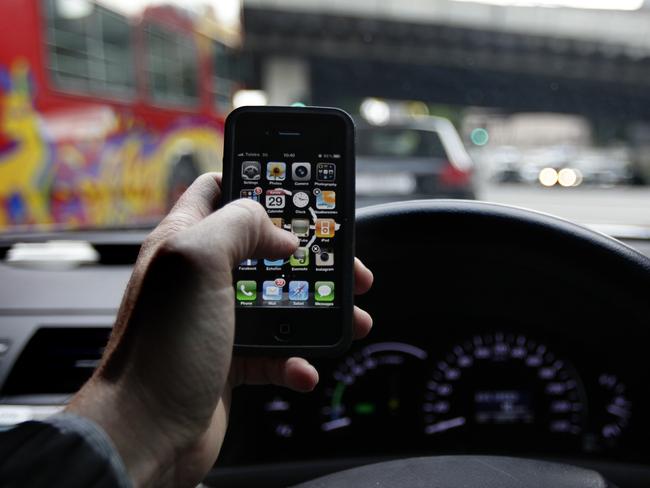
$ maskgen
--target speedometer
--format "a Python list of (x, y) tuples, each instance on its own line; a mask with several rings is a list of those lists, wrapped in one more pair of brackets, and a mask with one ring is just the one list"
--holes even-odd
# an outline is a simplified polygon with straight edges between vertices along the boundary
[[(371, 344), (345, 358), (334, 371), (333, 382), (325, 388), (325, 403), (321, 409), (320, 430), (330, 436), (345, 438), (346, 443), (357, 441), (364, 443), (370, 440), (373, 448), (401, 448), (394, 441), (399, 438), (412, 439), (420, 434), (419, 409), (419, 395), (415, 394), (422, 386), (426, 378), (425, 362), (428, 356), (426, 351), (410, 344), (394, 342), (384, 342)], [(390, 445), (381, 447), (382, 440)]]
[(557, 443), (558, 439), (564, 441), (555, 448), (578, 442), (586, 420), (586, 400), (581, 380), (571, 365), (548, 350), (546, 346), (530, 340), (522, 335), (494, 333), (474, 336), (471, 340), (457, 345), (436, 364), (426, 387), (423, 404), (424, 432), (428, 435), (448, 438), (447, 433), (453, 432), (454, 443), (460, 442), (477, 447), (477, 440), (491, 447), (518, 445), (517, 440)]

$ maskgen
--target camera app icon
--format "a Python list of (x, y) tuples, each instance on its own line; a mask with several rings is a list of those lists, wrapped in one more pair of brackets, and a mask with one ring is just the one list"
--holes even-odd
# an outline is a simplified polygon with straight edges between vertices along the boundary
[(261, 164), (257, 161), (244, 161), (242, 164), (241, 176), (243, 180), (252, 181), (256, 181), (260, 179), (261, 175)]
[(323, 267), (334, 266), (334, 251), (330, 248), (323, 248), (320, 253), (316, 254), (316, 266)]
[(309, 181), (311, 178), (311, 164), (307, 162), (297, 162), (292, 164), (292, 179), (295, 181)]

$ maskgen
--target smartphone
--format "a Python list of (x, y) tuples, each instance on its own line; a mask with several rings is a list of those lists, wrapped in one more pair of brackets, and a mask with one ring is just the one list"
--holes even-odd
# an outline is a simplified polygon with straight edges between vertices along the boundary
[(336, 108), (306, 107), (241, 107), (232, 112), (226, 119), (223, 176), (224, 203), (241, 198), (250, 198), (262, 205), (275, 225), (297, 236), (301, 244), (294, 254), (280, 259), (251, 258), (243, 261), (233, 270), (236, 316), (235, 353), (317, 356), (339, 354), (348, 348), (352, 339), (355, 183), (354, 123), (348, 114)]

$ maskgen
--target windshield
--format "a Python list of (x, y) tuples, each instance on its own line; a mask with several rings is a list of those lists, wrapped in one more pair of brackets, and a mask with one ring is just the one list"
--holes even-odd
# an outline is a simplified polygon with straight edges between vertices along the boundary
[(516, 205), (552, 213), (583, 223), (650, 228), (650, 44), (650, 9), (643, 0), (601, 0), (592, 3), (573, 0), (431, 0), (328, 2), (321, 0), (136, 0), (6, 0), (0, 8), (0, 233), (81, 229), (118, 229), (153, 226), (200, 173), (222, 169), (224, 117), (235, 107), (246, 104), (340, 106), (355, 118), (358, 128), (357, 206), (400, 200), (431, 198), (478, 199)]

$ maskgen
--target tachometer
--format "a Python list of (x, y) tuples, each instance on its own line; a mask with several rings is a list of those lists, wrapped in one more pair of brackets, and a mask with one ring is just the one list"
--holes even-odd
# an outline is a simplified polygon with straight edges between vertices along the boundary
[(477, 442), (492, 447), (504, 446), (513, 447), (521, 440), (541, 442), (564, 440), (565, 445), (573, 439), (577, 443), (584, 426), (586, 414), (586, 402), (581, 380), (571, 365), (556, 356), (543, 345), (530, 340), (522, 335), (496, 333), (476, 336), (464, 343), (457, 345), (437, 363), (426, 386), (425, 397), (422, 407), (424, 419), (424, 432), (430, 436), (442, 436), (453, 431), (454, 442), (464, 442), (478, 448)]
[(595, 412), (597, 421), (598, 433), (608, 447), (615, 446), (617, 441), (628, 427), (632, 413), (632, 404), (627, 395), (627, 388), (619, 379), (615, 374), (602, 373), (598, 378), (599, 391), (596, 399), (601, 407)]
[[(382, 439), (394, 439), (394, 434), (402, 437), (419, 433), (419, 405), (417, 392), (425, 380), (426, 369), (423, 362), (427, 359), (427, 352), (410, 344), (393, 342), (372, 344), (347, 357), (334, 371), (334, 384), (325, 390), (325, 404), (321, 410), (321, 431), (332, 433), (340, 432), (346, 434), (346, 439), (373, 439), (380, 430)], [(354, 436), (347, 436), (349, 432), (354, 432)]]

